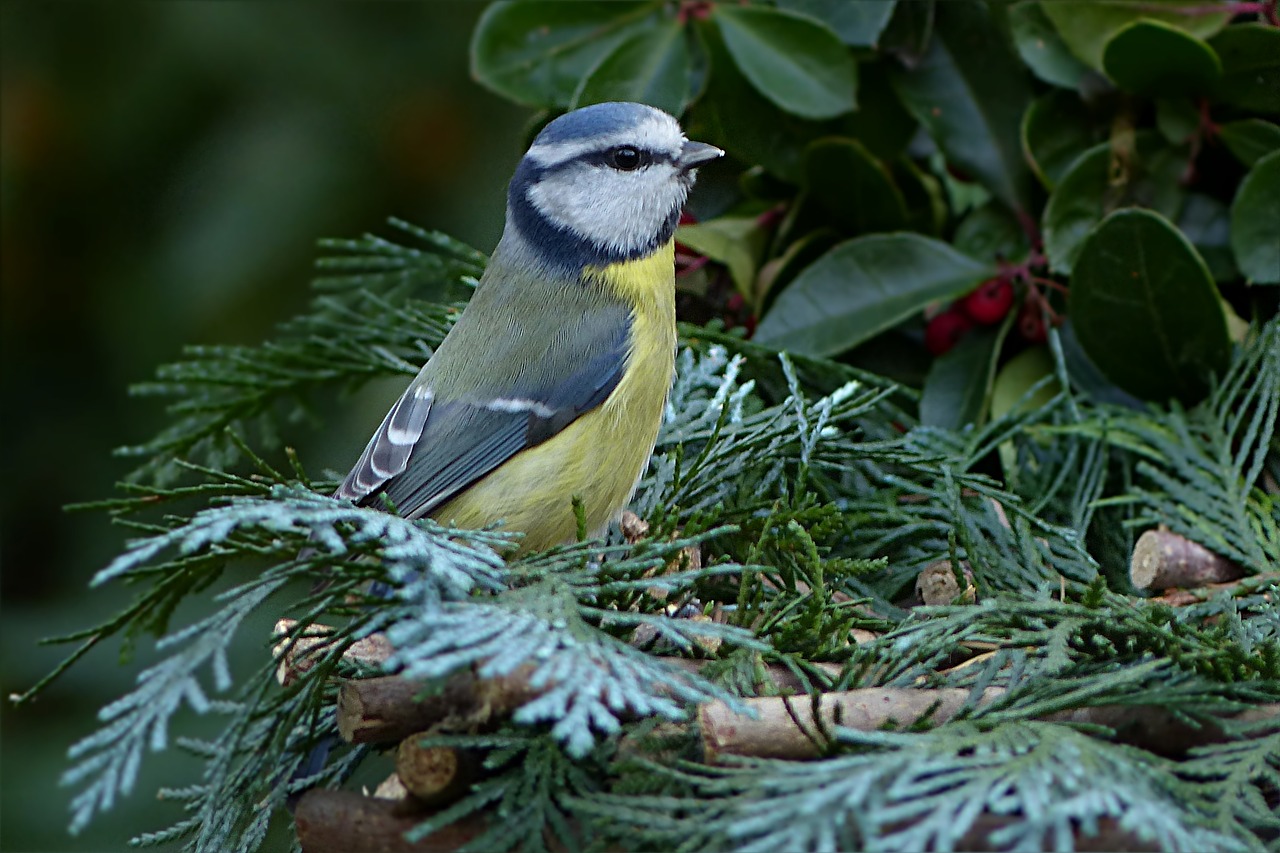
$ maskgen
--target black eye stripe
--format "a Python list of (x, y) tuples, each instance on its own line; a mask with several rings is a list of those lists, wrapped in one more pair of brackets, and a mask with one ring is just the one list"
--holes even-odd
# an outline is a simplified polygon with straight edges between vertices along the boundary
[(617, 169), (614, 158), (617, 151), (624, 148), (636, 151), (640, 157), (640, 162), (636, 169), (659, 163), (674, 164), (677, 158), (669, 153), (656, 151), (637, 146), (619, 145), (603, 150), (588, 152), (551, 167), (547, 171), (555, 171), (569, 166), (576, 163), (584, 163), (597, 166), (602, 166)]
[(612, 146), (605, 149), (586, 152), (557, 163), (531, 165), (531, 178), (535, 182), (582, 164), (608, 168), (613, 171), (619, 171), (611, 161), (611, 154), (619, 147), (632, 147), (640, 152), (644, 161), (640, 168), (658, 163), (674, 165), (677, 163), (677, 155), (636, 146)]

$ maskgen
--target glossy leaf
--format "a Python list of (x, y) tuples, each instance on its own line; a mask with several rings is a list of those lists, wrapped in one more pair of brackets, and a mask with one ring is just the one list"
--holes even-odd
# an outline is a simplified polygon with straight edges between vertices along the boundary
[(922, 391), (919, 412), (921, 425), (957, 430), (966, 424), (981, 422), (992, 380), (993, 362), (998, 355), (997, 346), (1002, 337), (993, 330), (971, 330), (954, 348), (935, 359), (926, 377)]
[(1011, 412), (1023, 412), (1033, 410), (1047, 403), (1058, 391), (1057, 383), (1048, 383), (1039, 389), (1031, 397), (1026, 398), (1028, 391), (1044, 378), (1054, 373), (1054, 360), (1045, 346), (1032, 346), (1010, 359), (999, 371), (993, 383), (991, 394), (991, 417), (996, 420)]
[(1239, 269), (1252, 284), (1280, 284), (1280, 150), (1260, 159), (1241, 183), (1231, 207), (1231, 243)]
[(1258, 118), (1252, 118), (1224, 123), (1219, 127), (1219, 136), (1222, 142), (1240, 162), (1247, 166), (1252, 166), (1261, 158), (1274, 151), (1280, 150), (1280, 126)]
[(976, 259), (985, 261), (1000, 260), (1021, 260), (1030, 250), (1027, 236), (1012, 213), (1002, 206), (990, 202), (971, 211), (957, 226), (951, 243), (955, 248)]
[(1090, 69), (1072, 53), (1042, 9), (1040, 2), (1028, 0), (1009, 7), (1008, 12), (1010, 27), (1016, 49), (1026, 64), (1038, 78), (1053, 85), (1071, 89), (1077, 88)]
[(804, 269), (813, 263), (839, 241), (839, 235), (831, 228), (822, 228), (806, 235), (791, 243), (781, 255), (770, 260), (761, 266), (755, 282), (756, 292), (754, 306), (764, 304), (771, 292), (790, 283)]
[(712, 69), (706, 90), (693, 114), (698, 122), (689, 128), (690, 137), (718, 145), (735, 157), (749, 164), (758, 164), (775, 177), (794, 183), (799, 183), (803, 148), (811, 141), (827, 133), (822, 126), (785, 112), (758, 92), (738, 70), (726, 48), (717, 28), (706, 22), (699, 28)]
[(763, 95), (783, 110), (808, 119), (832, 118), (855, 108), (856, 67), (848, 51), (828, 27), (806, 16), (767, 7), (722, 5), (716, 7), (713, 17), (718, 26), (726, 48), (744, 77)]
[(692, 62), (685, 28), (672, 20), (631, 37), (602, 59), (583, 81), (574, 98), (574, 107), (610, 101), (631, 101), (649, 104), (679, 116), (692, 97)]
[[(1027, 348), (1006, 362), (994, 378), (990, 394), (990, 416), (993, 421), (1011, 413), (1018, 414), (1034, 411), (1048, 404), (1061, 388), (1057, 381), (1041, 382), (1055, 373), (1054, 361), (1047, 347), (1039, 345)], [(1015, 484), (1028, 473), (1018, 465), (1018, 450), (1013, 440), (1002, 441), (998, 450), (1001, 465), (1007, 481)]]
[(1104, 72), (1121, 90), (1144, 95), (1201, 95), (1210, 91), (1222, 77), (1222, 66), (1217, 55), (1207, 43), (1176, 27), (1160, 21), (1141, 19), (1122, 28), (1105, 45), (1103, 55)]
[(1239, 275), (1230, 244), (1230, 211), (1227, 205), (1210, 196), (1199, 193), (1188, 194), (1177, 221), (1178, 228), (1197, 249), (1214, 279), (1219, 282), (1230, 280)]
[(847, 0), (778, 0), (778, 7), (817, 19), (830, 28), (846, 45), (862, 47), (874, 47), (888, 24), (898, 0), (858, 0), (854, 2)]
[(1280, 113), (1280, 28), (1261, 24), (1238, 24), (1227, 28), (1208, 42), (1220, 58), (1223, 68), (1223, 75), (1214, 93), (1214, 100), (1246, 109), (1267, 113)]
[(895, 159), (890, 165), (891, 174), (905, 201), (909, 229), (928, 235), (936, 236), (942, 233), (948, 218), (948, 210), (942, 185), (936, 177), (915, 164), (909, 157), (902, 156)]
[(1053, 191), (1043, 213), (1042, 228), (1045, 248), (1052, 270), (1069, 274), (1082, 243), (1092, 228), (1110, 212), (1125, 206), (1135, 205), (1153, 208), (1168, 217), (1176, 217), (1186, 194), (1177, 181), (1186, 167), (1186, 152), (1163, 145), (1157, 133), (1146, 130), (1135, 135), (1129, 147), (1120, 148), (1107, 141), (1088, 150), (1073, 162)]
[(1141, 408), (1143, 404), (1141, 400), (1118, 387), (1092, 362), (1080, 344), (1076, 335), (1071, 317), (1068, 315), (1064, 324), (1057, 329), (1061, 345), (1064, 364), (1073, 386), (1081, 391), (1095, 402), (1123, 406), (1129, 408)]
[(1187, 143), (1200, 128), (1200, 112), (1192, 101), (1186, 98), (1161, 98), (1156, 101), (1156, 127), (1167, 141), (1176, 145)]
[(966, 172), (1014, 210), (1027, 209), (1031, 177), (1021, 151), (1019, 128), (1021, 117), (1032, 95), (1021, 63), (1005, 48), (986, 6), (969, 0), (952, 0), (939, 6), (936, 32), (918, 66), (895, 75), (894, 84), (904, 104), (927, 130), (950, 164)]
[(764, 247), (765, 235), (755, 217), (731, 217), (727, 216), (700, 223), (682, 226), (677, 230), (676, 239), (694, 251), (725, 265), (739, 292), (748, 297), (752, 295), (760, 255)]
[(1141, 19), (1159, 20), (1200, 38), (1207, 38), (1223, 28), (1232, 15), (1229, 9), (1217, 14), (1204, 14), (1202, 9), (1194, 9), (1182, 0), (1046, 0), (1040, 6), (1071, 51), (1094, 70), (1104, 72), (1103, 53), (1108, 42), (1124, 28)]
[(838, 120), (840, 135), (856, 137), (872, 155), (888, 162), (904, 153), (918, 127), (915, 117), (904, 108), (892, 86), (890, 78), (890, 66), (897, 64), (885, 61), (859, 65), (858, 97), (859, 109)]
[(1231, 348), (1216, 288), (1202, 259), (1183, 235), (1167, 219), (1149, 210), (1127, 209), (1110, 214), (1089, 236), (1082, 246), (1071, 280), (1069, 308), (1079, 342), (1092, 361), (1118, 386), (1140, 397), (1161, 402), (1174, 397), (1189, 405), (1198, 401), (1207, 390), (1209, 374), (1226, 368)]
[(909, 68), (914, 68), (928, 48), (934, 30), (937, 4), (934, 0), (910, 0), (910, 2), (900, 2), (895, 7), (889, 23), (881, 37), (880, 46), (882, 50), (894, 56)]
[(807, 149), (805, 157), (805, 186), (810, 198), (826, 209), (832, 220), (848, 233), (857, 234), (903, 229), (908, 224), (905, 200), (885, 166), (869, 154), (858, 141), (844, 138), (828, 138), (816, 141)]
[(523, 2), (498, 2), (485, 9), (478, 23), (471, 44), (471, 71), (476, 80), (512, 100), (536, 107), (566, 107), (571, 103), (582, 79), (618, 46), (658, 20), (658, 9), (651, 3), (588, 1), (569, 3), (527, 0)]
[(784, 289), (758, 326), (755, 341), (805, 354), (830, 355), (842, 352), (916, 314), (931, 302), (958, 297), (998, 271), (994, 264), (982, 264), (941, 242), (914, 234), (901, 234), (871, 235), (841, 243), (800, 274), (791, 285)]
[(1053, 90), (1032, 101), (1023, 117), (1020, 129), (1023, 152), (1034, 173), (1046, 189), (1052, 189), (1079, 155), (1097, 143), (1091, 112), (1074, 93), (1061, 90)]

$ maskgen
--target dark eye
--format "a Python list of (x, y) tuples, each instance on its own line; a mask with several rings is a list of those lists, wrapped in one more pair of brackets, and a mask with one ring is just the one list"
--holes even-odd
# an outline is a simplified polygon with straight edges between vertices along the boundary
[(633, 147), (627, 146), (620, 146), (610, 151), (609, 162), (615, 168), (625, 171), (633, 171), (642, 165), (643, 158), (640, 151)]

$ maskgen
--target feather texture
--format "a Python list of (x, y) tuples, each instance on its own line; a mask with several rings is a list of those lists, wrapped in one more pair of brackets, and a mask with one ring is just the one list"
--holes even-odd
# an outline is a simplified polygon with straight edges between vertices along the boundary
[[(673, 117), (639, 104), (600, 104), (567, 114), (547, 125), (522, 161), (509, 187), (506, 229), (466, 310), (380, 426), (336, 495), (367, 504), (383, 493), (404, 517), (429, 516), (470, 529), (500, 522), (525, 534), (520, 550), (539, 550), (572, 538), (576, 528), (572, 499), (582, 498), (591, 530), (601, 528), (628, 500), (654, 446), (674, 368), (675, 331), (673, 234), (681, 208), (694, 181), (693, 167), (722, 152), (687, 141)], [(617, 159), (630, 148), (631, 160)]]

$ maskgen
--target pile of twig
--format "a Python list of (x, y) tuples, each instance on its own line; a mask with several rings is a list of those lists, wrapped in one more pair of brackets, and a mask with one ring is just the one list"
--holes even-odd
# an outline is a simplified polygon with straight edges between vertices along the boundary
[[(452, 851), (485, 832), (485, 815), (465, 817), (411, 845), (403, 834), (466, 795), (485, 772), (483, 756), (472, 750), (422, 743), (435, 735), (490, 730), (549, 687), (533, 688), (525, 670), (497, 679), (481, 679), (470, 670), (455, 673), (442, 685), (389, 676), (344, 681), (338, 688), (337, 718), (340, 735), (352, 744), (395, 745), (396, 771), (370, 795), (344, 790), (310, 790), (300, 798), (294, 817), (304, 853), (372, 851)], [(821, 757), (834, 726), (870, 731), (892, 726), (945, 722), (972, 702), (970, 690), (956, 688), (882, 687), (807, 694), (802, 680), (784, 666), (765, 666), (767, 696), (742, 700), (747, 714), (720, 701), (700, 705), (692, 721), (702, 741), (705, 761), (713, 765), (733, 755), (800, 760)], [(1176, 607), (1193, 603), (1240, 578), (1240, 569), (1169, 531), (1155, 530), (1145, 533), (1135, 550), (1132, 573), (1136, 586), (1166, 593), (1152, 600)], [(1117, 705), (1081, 708), (1049, 715), (1047, 721), (1099, 725), (1113, 731), (1115, 739), (1164, 755), (1184, 755), (1191, 748), (1223, 739), (1221, 728), (1210, 725), (1196, 727), (1158, 706)], [(332, 629), (313, 624), (299, 639), (296, 621), (282, 619), (275, 627), (278, 644), (279, 680), (286, 684), (310, 667)], [(973, 601), (972, 586), (962, 587), (949, 563), (926, 566), (916, 587), (925, 604)], [(1077, 849), (1151, 850), (1150, 844), (1111, 825), (1099, 825), (1090, 837), (1078, 839)], [(385, 637), (374, 635), (354, 645), (344, 657), (354, 663), (377, 667), (394, 651)], [(986, 836), (999, 825), (979, 824), (964, 849), (983, 849)], [(1241, 717), (1259, 719), (1280, 717), (1280, 703), (1253, 708)], [(668, 657), (670, 664), (697, 671), (704, 661)], [(1002, 694), (1001, 687), (986, 689), (976, 703), (986, 704)], [(840, 676), (839, 665), (818, 665), (834, 684)], [(853, 643), (875, 638), (860, 631)], [(1168, 592), (1175, 584), (1197, 588)]]

